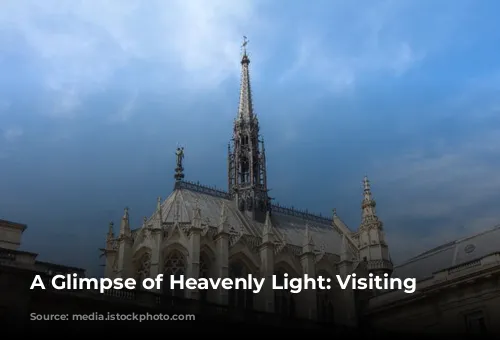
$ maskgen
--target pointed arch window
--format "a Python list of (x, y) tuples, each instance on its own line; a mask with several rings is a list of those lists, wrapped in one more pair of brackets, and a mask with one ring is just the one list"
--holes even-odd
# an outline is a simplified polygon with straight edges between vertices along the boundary
[[(333, 290), (319, 290), (319, 288), (316, 292), (317, 300), (317, 317), (319, 322), (328, 323), (334, 323), (334, 307)], [(335, 282), (328, 274), (324, 272), (320, 272), (319, 275), (326, 279), (330, 278), (330, 282)]]
[(184, 297), (184, 290), (177, 285), (174, 289), (170, 289), (170, 280), (172, 276), (176, 279), (179, 279), (181, 275), (185, 275), (186, 269), (186, 263), (184, 255), (176, 250), (174, 250), (168, 254), (164, 261), (164, 276), (163, 293), (166, 295), (178, 297)]
[[(293, 294), (288, 290), (285, 289), (281, 290), (274, 290), (275, 298), (275, 312), (287, 318), (293, 318), (296, 316), (295, 311), (295, 299)], [(279, 268), (275, 273), (276, 279), (278, 285), (283, 285), (285, 276), (283, 275), (287, 272)], [(288, 279), (291, 278), (289, 274)]]
[[(200, 253), (199, 275), (200, 278), (204, 278), (208, 279), (209, 277), (209, 261), (206, 255), (202, 253), (201, 255)], [(207, 289), (203, 289), (199, 290), (200, 301), (204, 302), (208, 301), (208, 296), (209, 290)]]
[[(235, 308), (248, 309), (253, 309), (254, 294), (251, 290), (243, 289), (230, 289), (229, 292), (229, 305)], [(247, 277), (250, 272), (244, 264), (238, 261), (239, 262), (232, 263), (229, 268), (229, 277), (233, 279), (238, 278), (243, 278)]]
[(142, 287), (142, 281), (150, 276), (151, 260), (151, 255), (148, 251), (140, 256), (137, 265), (135, 276), (136, 282), (140, 283), (135, 286), (139, 289)]

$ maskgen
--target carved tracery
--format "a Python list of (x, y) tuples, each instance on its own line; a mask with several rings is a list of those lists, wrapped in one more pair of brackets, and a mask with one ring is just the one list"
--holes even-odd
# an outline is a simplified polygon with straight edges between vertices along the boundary
[(170, 283), (171, 277), (175, 278), (176, 280), (180, 278), (181, 275), (185, 275), (186, 269), (186, 263), (184, 255), (180, 251), (174, 250), (168, 253), (164, 261), (164, 276), (163, 293), (167, 295), (178, 297), (184, 297), (184, 290), (177, 285), (172, 289), (170, 289)]
[(142, 287), (142, 281), (150, 276), (151, 262), (151, 256), (150, 252), (146, 252), (140, 256), (137, 264), (136, 275), (136, 281), (141, 284), (138, 284), (137, 287)]
[[(334, 308), (333, 289), (328, 289), (324, 290), (318, 289), (316, 293), (317, 295), (317, 313), (318, 321), (321, 322), (330, 323), (334, 322)], [(330, 279), (330, 282), (334, 282), (330, 275), (324, 272), (320, 272), (318, 276), (321, 276), (327, 280)]]
[[(201, 255), (200, 253), (199, 275), (200, 278), (204, 278), (208, 279), (209, 277), (209, 260), (208, 260), (206, 255), (202, 253)], [(201, 289), (200, 292), (200, 300), (203, 301), (207, 301), (208, 297), (208, 289)]]
[[(275, 298), (275, 311), (276, 313), (288, 318), (294, 318), (296, 309), (295, 308), (295, 299), (293, 294), (287, 289), (280, 290), (274, 290)], [(278, 269), (274, 274), (276, 278), (277, 285), (283, 286), (285, 278), (285, 273), (288, 273), (282, 269)], [(289, 274), (286, 278), (289, 279), (291, 278)]]
[[(230, 289), (229, 292), (229, 305), (235, 308), (248, 309), (253, 309), (254, 294), (252, 290), (246, 289)], [(238, 278), (246, 278), (250, 272), (242, 262), (238, 261), (232, 263), (229, 268), (229, 277), (233, 279)]]

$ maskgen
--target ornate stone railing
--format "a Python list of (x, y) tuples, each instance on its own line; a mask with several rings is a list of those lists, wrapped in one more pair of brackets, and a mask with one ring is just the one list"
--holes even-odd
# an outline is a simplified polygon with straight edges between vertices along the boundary
[(206, 186), (199, 183), (192, 182), (188, 181), (178, 181), (180, 182), (176, 182), (175, 186), (180, 189), (182, 188), (214, 196), (219, 197), (226, 199), (230, 199), (230, 196), (228, 192), (212, 187)]
[(35, 265), (36, 261), (37, 254), (23, 251), (7, 249), (5, 248), (0, 248), (0, 264), (5, 265), (17, 266), (22, 267), (27, 267)]
[(286, 207), (279, 204), (272, 204), (271, 207), (271, 211), (292, 216), (301, 218), (320, 223), (327, 224), (332, 224), (332, 219), (316, 214), (311, 213), (307, 210), (299, 210), (293, 207)]
[[(306, 219), (312, 221), (324, 224), (332, 224), (332, 219), (323, 216), (319, 214), (310, 213), (307, 209), (303, 210), (297, 209), (293, 207), (288, 207), (278, 204), (271, 204), (271, 211), (279, 213)], [(197, 192), (207, 194), (212, 196), (219, 197), (226, 199), (231, 199), (231, 195), (226, 191), (213, 187), (203, 185), (198, 182), (180, 181), (175, 183), (175, 188), (191, 190)]]
[(466, 263), (449, 269), (447, 272), (449, 274), (454, 274), (464, 270), (467, 269), (479, 266), (481, 266), (481, 259), (479, 260), (477, 260)]
[(17, 252), (13, 250), (6, 249), (0, 248), (0, 261), (1, 263), (10, 262), (15, 262)]

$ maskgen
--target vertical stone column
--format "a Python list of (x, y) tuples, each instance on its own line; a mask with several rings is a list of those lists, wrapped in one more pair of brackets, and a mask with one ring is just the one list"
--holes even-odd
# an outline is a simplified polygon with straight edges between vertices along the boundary
[[(217, 254), (216, 258), (217, 266), (217, 278), (227, 278), (229, 275), (228, 270), (229, 244), (229, 234), (225, 232), (219, 232), (216, 238), (216, 242)], [(223, 305), (228, 305), (228, 291), (219, 286), (218, 298), (218, 302)]]
[(129, 217), (128, 208), (125, 208), (120, 227), (120, 233), (117, 241), (118, 243), (117, 273), (116, 277), (127, 278), (133, 277), (132, 251), (133, 241), (129, 223)]
[[(215, 240), (216, 244), (217, 258), (217, 274), (218, 278), (227, 278), (229, 275), (229, 228), (226, 209), (227, 209), (226, 205), (227, 204), (223, 203), (221, 208), (220, 217), (217, 234)], [(228, 291), (224, 289), (220, 286), (219, 288), (218, 301), (220, 304), (227, 305), (228, 303)]]
[(261, 275), (265, 280), (259, 298), (259, 309), (268, 312), (274, 312), (274, 291), (272, 288), (272, 277), (274, 273), (274, 235), (273, 228), (269, 212), (267, 212), (266, 218), (263, 231), (262, 242), (260, 248), (261, 270)]
[[(161, 248), (160, 250), (162, 239), (162, 230), (158, 228), (152, 229), (151, 240), (151, 258), (150, 277), (154, 279), (160, 274), (162, 274), (161, 261)], [(161, 288), (156, 287), (149, 291), (159, 293)]]
[(132, 251), (133, 241), (131, 237), (126, 235), (121, 235), (118, 240), (117, 268), (116, 277), (126, 278), (130, 278), (134, 276), (133, 270), (132, 255)]
[[(357, 326), (356, 302), (354, 292), (349, 284), (345, 289), (341, 290), (341, 301), (335, 306), (338, 311), (341, 305), (342, 314), (339, 317), (341, 323), (348, 326)], [(337, 267), (339, 274), (344, 281), (348, 274), (352, 274), (352, 262), (346, 259), (345, 259), (337, 265)]]
[[(199, 279), (200, 259), (200, 248), (201, 228), (196, 227), (192, 225), (190, 232), (189, 243), (190, 251), (190, 255), (188, 265), (188, 272), (189, 278)], [(199, 299), (199, 292), (197, 288), (193, 290), (187, 290), (187, 297), (194, 299)]]
[(111, 279), (115, 278), (116, 274), (113, 267), (117, 258), (117, 254), (116, 250), (111, 250), (113, 249), (107, 250), (106, 248), (105, 253), (105, 265), (104, 276)]
[[(307, 274), (309, 278), (316, 278), (315, 262), (314, 243), (309, 231), (309, 227), (310, 226), (306, 225), (306, 229), (304, 237), (303, 245), (302, 249), (301, 262), (303, 274)], [(305, 289), (301, 292), (300, 297), (305, 307), (299, 309), (303, 317), (312, 320), (316, 320), (317, 303), (316, 294), (316, 290), (309, 288), (310, 289)]]

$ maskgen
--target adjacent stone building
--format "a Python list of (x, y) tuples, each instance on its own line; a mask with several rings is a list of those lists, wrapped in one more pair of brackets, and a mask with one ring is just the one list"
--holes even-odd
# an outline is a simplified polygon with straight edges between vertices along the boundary
[(496, 321), (500, 319), (500, 225), (487, 231), (450, 242), (425, 252), (395, 267), (393, 277), (414, 277), (418, 279), (417, 290), (414, 294), (405, 294), (400, 291), (387, 292), (372, 298), (363, 313), (374, 327), (383, 329), (425, 332), (468, 333), (500, 333), (500, 324)]

